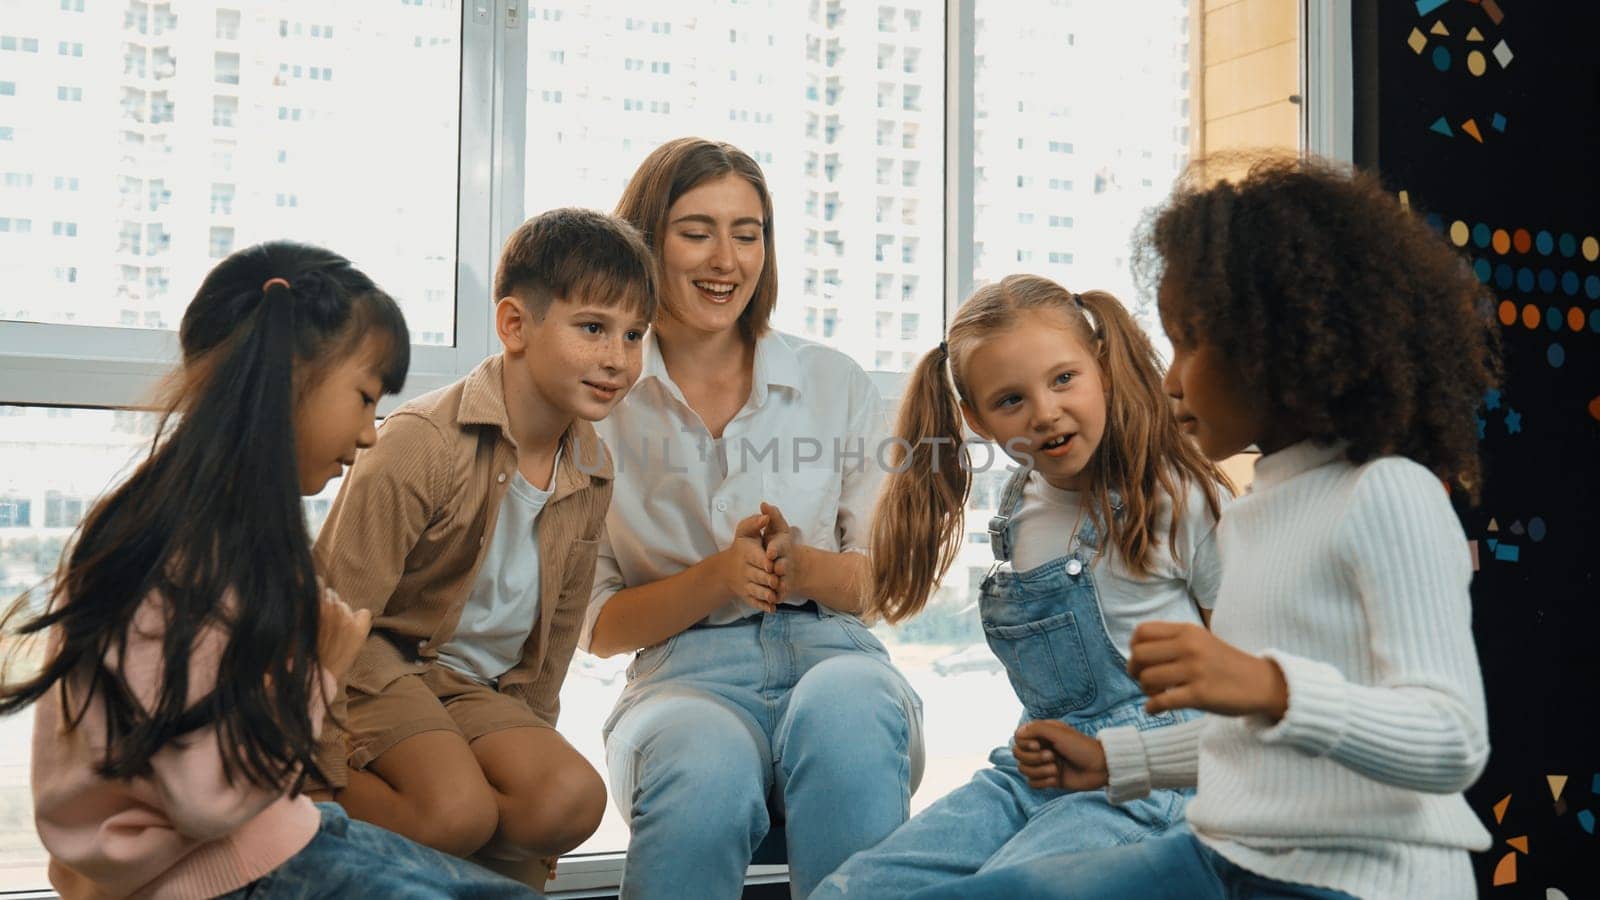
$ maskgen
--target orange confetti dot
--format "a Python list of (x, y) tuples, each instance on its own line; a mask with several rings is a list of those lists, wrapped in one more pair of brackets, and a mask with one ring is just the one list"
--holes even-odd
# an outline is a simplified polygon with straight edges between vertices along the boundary
[(1525, 229), (1517, 229), (1513, 235), (1513, 243), (1518, 253), (1525, 254), (1529, 252), (1532, 246), (1532, 235)]
[(1509, 234), (1503, 229), (1498, 229), (1493, 232), (1492, 239), (1492, 245), (1495, 252), (1502, 255), (1509, 252), (1511, 245), (1511, 239)]
[(1588, 408), (1589, 412), (1593, 418), (1600, 421), (1600, 396), (1597, 396), (1590, 401)]
[(1585, 319), (1583, 311), (1577, 307), (1573, 307), (1569, 309), (1567, 318), (1568, 324), (1570, 329), (1575, 332), (1581, 331), (1584, 325)]
[(1531, 330), (1537, 328), (1541, 320), (1541, 313), (1537, 306), (1528, 303), (1523, 309), (1522, 320), (1525, 327)]
[(1495, 867), (1492, 880), (1494, 886), (1500, 886), (1517, 883), (1516, 853), (1513, 851), (1506, 854)]
[(1517, 316), (1517, 309), (1515, 303), (1509, 300), (1503, 300), (1499, 306), (1499, 318), (1502, 324), (1509, 327), (1515, 323)]

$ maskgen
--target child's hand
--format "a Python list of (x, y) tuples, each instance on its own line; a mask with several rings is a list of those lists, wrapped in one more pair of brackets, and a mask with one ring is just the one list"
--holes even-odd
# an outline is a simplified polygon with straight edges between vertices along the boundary
[(1225, 715), (1264, 715), (1275, 721), (1285, 715), (1288, 699), (1287, 685), (1280, 669), (1270, 660), (1241, 651), (1198, 625), (1166, 622), (1149, 622), (1139, 625), (1133, 632), (1128, 670), (1149, 697), (1144, 709), (1151, 714), (1188, 707)]
[(1104, 787), (1108, 780), (1107, 764), (1103, 748), (1098, 740), (1081, 733), (1062, 722), (1053, 720), (1034, 720), (1018, 728), (1014, 735), (1012, 750), (1029, 785), (1037, 789), (1051, 788), (1072, 791), (1086, 791)]
[(766, 556), (770, 569), (778, 578), (777, 594), (780, 601), (798, 593), (797, 586), (802, 581), (803, 555), (804, 546), (796, 540), (795, 531), (787, 522), (780, 509), (774, 505), (763, 502), (760, 508), (769, 521), (763, 535)]
[(767, 528), (769, 520), (766, 515), (755, 515), (738, 522), (731, 545), (714, 557), (714, 577), (721, 587), (724, 595), (730, 595), (747, 605), (766, 612), (776, 611), (778, 579), (772, 572), (762, 542), (763, 531)]
[(337, 679), (342, 679), (354, 662), (368, 635), (371, 623), (371, 613), (367, 610), (353, 610), (330, 588), (322, 593), (319, 616), (318, 657), (321, 664)]

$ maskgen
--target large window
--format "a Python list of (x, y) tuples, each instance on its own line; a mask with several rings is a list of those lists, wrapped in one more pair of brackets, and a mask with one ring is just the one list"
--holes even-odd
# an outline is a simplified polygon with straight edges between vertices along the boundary
[[(944, 242), (942, 217), (914, 215), (919, 207), (939, 208), (942, 196), (942, 146), (898, 139), (942, 127), (943, 111), (933, 100), (886, 107), (874, 100), (886, 91), (936, 99), (942, 91), (943, 0), (908, 0), (896, 8), (920, 16), (922, 28), (883, 35), (876, 30), (878, 7), (862, 3), (778, 0), (681, 4), (642, 0), (540, 4), (530, 13), (528, 35), (525, 206), (529, 214), (562, 204), (614, 209), (628, 179), (644, 156), (666, 140), (691, 134), (730, 142), (751, 154), (764, 169), (774, 200), (780, 287), (774, 327), (842, 349), (868, 369), (901, 370), (902, 351), (933, 347), (943, 302), (938, 255), (915, 249)], [(880, 335), (872, 326), (880, 310), (926, 310), (923, 328)]]
[[(6, 28), (73, 51), (65, 56), (5, 54), (0, 69), (17, 91), (0, 109), (0, 121), (15, 130), (4, 154), (6, 170), (33, 176), (32, 187), (0, 193), (0, 216), (77, 222), (73, 241), (56, 229), (0, 237), (0, 320), (174, 330), (195, 286), (220, 254), (280, 236), (329, 245), (356, 260), (399, 299), (415, 332), (454, 335), (453, 306), (424, 300), (429, 288), (454, 288), (461, 17), (456, 1), (394, 7), (304, 0), (268, 3), (249, 0), (192, 10), (180, 2), (97, 2), (80, 14), (40, 4), (6, 17)], [(79, 277), (64, 285), (52, 272), (75, 267)], [(66, 177), (73, 190), (53, 188)]]
[[(493, 349), (488, 281), (500, 243), (526, 215), (564, 204), (612, 210), (636, 165), (662, 141), (689, 134), (735, 143), (760, 161), (774, 194), (780, 285), (775, 327), (841, 349), (874, 374), (892, 411), (906, 370), (939, 342), (948, 313), (974, 286), (1022, 270), (1118, 294), (1162, 346), (1151, 299), (1136, 294), (1128, 268), (1131, 231), (1193, 156), (1236, 147), (1298, 148), (1305, 129), (1319, 152), (1340, 154), (1329, 47), (1326, 0), (1150, 0), (1138, 7), (1087, 0), (565, 0), (509, 5), (436, 0), (253, 0), (196, 7), (163, 0), (27, 4), (0, 25), (0, 341), (0, 602), (48, 579), (75, 524), (149, 438), (148, 390), (177, 356), (173, 330), (202, 275), (220, 257), (262, 239), (284, 237), (326, 244), (354, 259), (402, 302), (415, 344), (408, 396), (456, 380)], [(879, 633), (925, 703), (928, 762), (914, 812), (966, 781), (1010, 735), (1020, 709), (977, 624), (976, 588), (993, 563), (985, 527), (1007, 473), (999, 462), (975, 478), (962, 553), (923, 617)], [(30, 714), (0, 721), (0, 891), (45, 883), (26, 780)], [(563, 692), (562, 733), (604, 773), (600, 726), (623, 687), (626, 661), (578, 654)], [(614, 884), (628, 832), (614, 808), (552, 887), (567, 890)], [(306, 502), (308, 524), (318, 528), (337, 485)]]

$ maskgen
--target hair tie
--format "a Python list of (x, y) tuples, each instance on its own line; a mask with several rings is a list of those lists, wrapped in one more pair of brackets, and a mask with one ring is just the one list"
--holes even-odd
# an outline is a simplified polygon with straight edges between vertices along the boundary
[(1071, 297), (1074, 303), (1078, 308), (1083, 309), (1084, 307), (1081, 294), (1077, 292), (1072, 292)]
[(938, 349), (942, 357), (947, 360), (949, 356), (948, 346), (946, 341), (941, 340), (939, 344)]
[(287, 279), (280, 277), (273, 277), (264, 282), (261, 289), (264, 295), (273, 285), (279, 285), (287, 290), (291, 289), (291, 285)]

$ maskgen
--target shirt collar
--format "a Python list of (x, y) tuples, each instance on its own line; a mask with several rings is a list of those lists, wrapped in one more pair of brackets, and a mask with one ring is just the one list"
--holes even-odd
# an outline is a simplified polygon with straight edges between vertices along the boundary
[[(510, 438), (509, 422), (504, 393), (504, 357), (495, 353), (481, 362), (465, 379), (457, 419), (459, 426), (494, 426), (509, 442)], [(568, 428), (562, 439), (565, 452), (561, 454), (556, 471), (554, 500), (588, 484), (591, 478), (610, 480), (613, 476), (612, 463), (591, 423), (576, 419)]]
[(1307, 440), (1289, 446), (1270, 454), (1263, 455), (1255, 461), (1252, 493), (1256, 488), (1265, 489), (1284, 483), (1295, 476), (1343, 458), (1348, 446), (1347, 442), (1341, 441), (1330, 444), (1320, 444)]
[[(784, 387), (799, 394), (803, 392), (801, 366), (795, 350), (784, 337), (771, 329), (756, 341), (753, 363), (752, 396), (756, 406), (764, 404), (770, 387)], [(669, 394), (687, 405), (680, 390), (667, 371), (656, 336), (656, 332), (653, 328), (645, 337), (640, 382), (653, 378), (663, 386)]]

